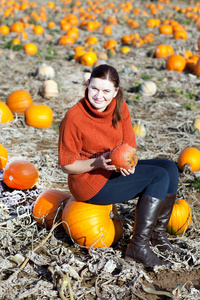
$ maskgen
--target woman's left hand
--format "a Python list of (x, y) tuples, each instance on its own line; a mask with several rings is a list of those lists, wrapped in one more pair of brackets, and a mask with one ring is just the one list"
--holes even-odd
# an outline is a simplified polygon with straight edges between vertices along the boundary
[(135, 170), (135, 167), (127, 170), (123, 168), (120, 168), (119, 170), (122, 175), (125, 176), (132, 174), (134, 174)]

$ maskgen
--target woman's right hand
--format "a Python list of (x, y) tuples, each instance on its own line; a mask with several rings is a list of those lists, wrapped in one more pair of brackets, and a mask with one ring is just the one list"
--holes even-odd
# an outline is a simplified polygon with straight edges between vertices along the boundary
[(100, 168), (105, 169), (111, 171), (117, 171), (117, 168), (113, 165), (110, 164), (111, 160), (110, 157), (109, 159), (110, 154), (111, 153), (107, 152), (103, 154), (96, 159), (95, 164), (97, 168)]

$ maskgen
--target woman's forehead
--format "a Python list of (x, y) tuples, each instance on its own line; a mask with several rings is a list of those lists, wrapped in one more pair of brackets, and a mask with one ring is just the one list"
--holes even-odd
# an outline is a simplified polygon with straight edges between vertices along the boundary
[(90, 84), (91, 85), (93, 85), (97, 87), (105, 89), (108, 88), (114, 88), (114, 84), (110, 81), (108, 79), (92, 78), (91, 77)]

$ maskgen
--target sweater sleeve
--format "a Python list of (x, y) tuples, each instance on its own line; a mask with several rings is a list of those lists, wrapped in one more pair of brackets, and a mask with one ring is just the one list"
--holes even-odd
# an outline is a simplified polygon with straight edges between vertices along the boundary
[(124, 101), (123, 104), (123, 114), (122, 112), (123, 120), (123, 141), (128, 144), (134, 148), (138, 147), (137, 146), (135, 135), (132, 124), (131, 119), (130, 112), (126, 103)]
[(80, 133), (78, 126), (76, 126), (76, 118), (73, 112), (73, 109), (72, 109), (68, 111), (63, 119), (60, 124), (59, 131), (58, 152), (58, 164), (61, 165), (66, 165), (71, 164), (77, 160), (80, 159), (80, 151), (82, 147), (82, 143)]

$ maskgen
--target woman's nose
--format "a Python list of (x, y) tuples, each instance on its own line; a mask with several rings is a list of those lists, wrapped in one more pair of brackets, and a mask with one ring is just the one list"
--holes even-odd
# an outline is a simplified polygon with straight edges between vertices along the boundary
[(102, 97), (103, 94), (101, 90), (100, 89), (97, 93), (97, 96), (98, 98)]

